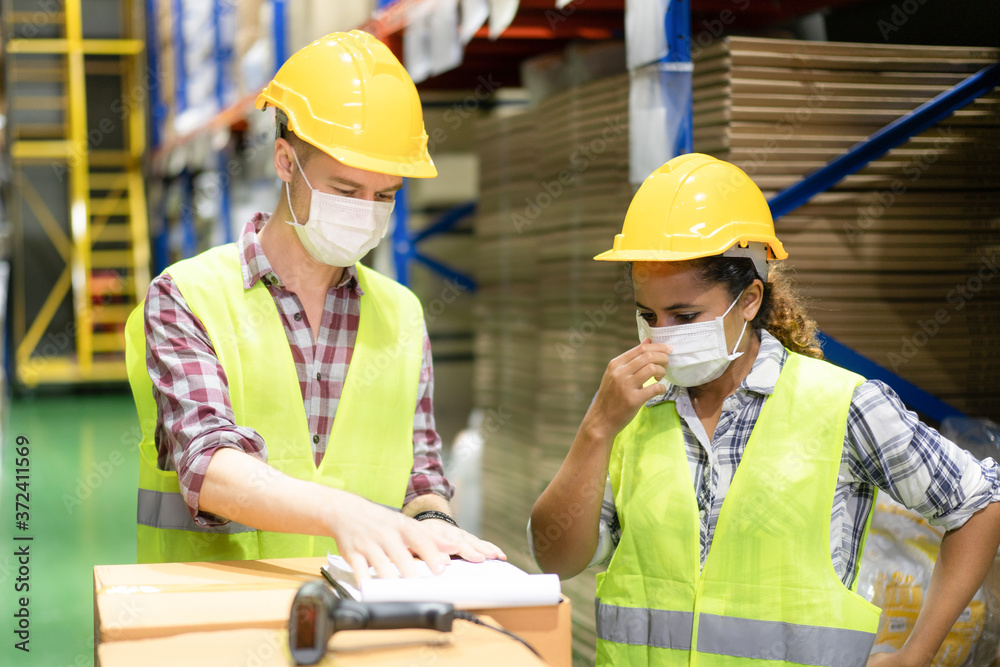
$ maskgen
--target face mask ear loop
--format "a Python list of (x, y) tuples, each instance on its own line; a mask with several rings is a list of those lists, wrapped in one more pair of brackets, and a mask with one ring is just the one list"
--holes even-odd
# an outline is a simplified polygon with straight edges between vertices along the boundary
[(741, 293), (731, 304), (727, 309), (722, 316), (723, 318), (726, 317), (739, 300), (740, 296), (742, 296), (742, 291)]
[[(738, 347), (745, 333), (747, 321), (744, 319), (740, 335), (736, 343), (733, 348), (733, 352), (729, 354), (735, 354)], [(742, 292), (741, 295), (737, 297), (727, 310), (722, 317), (725, 318), (739, 300), (740, 296), (742, 296)]]
[(290, 183), (284, 183), (284, 188), (286, 192), (286, 197), (291, 215), (293, 219), (293, 224), (298, 225), (297, 218), (294, 211), (290, 197)]
[[(292, 149), (293, 158), (307, 186), (310, 190), (310, 196), (312, 197), (313, 188), (306, 177), (300, 163), (299, 162), (295, 150)], [(290, 195), (290, 182), (285, 183), (286, 196), (288, 203), (290, 212), (293, 218), (294, 224), (298, 226), (297, 218), (294, 212)]]
[(748, 321), (744, 320), (742, 330), (741, 328), (741, 333), (738, 339), (733, 348), (733, 352), (730, 354), (736, 354), (736, 351), (738, 348), (746, 329), (747, 322)]

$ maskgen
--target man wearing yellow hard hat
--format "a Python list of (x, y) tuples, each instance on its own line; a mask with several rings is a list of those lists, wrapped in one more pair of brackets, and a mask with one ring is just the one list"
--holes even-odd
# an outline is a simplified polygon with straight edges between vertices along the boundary
[[(648, 177), (634, 197), (613, 248), (595, 259), (627, 262), (634, 287), (640, 344), (611, 361), (562, 467), (534, 506), (529, 529), (536, 558), (543, 569), (571, 578), (589, 565), (608, 563), (606, 572), (597, 576), (597, 665), (686, 665), (695, 660), (704, 667), (790, 664), (847, 667), (869, 664), (930, 665), (940, 644), (983, 580), (1000, 542), (1000, 476), (994, 460), (979, 461), (916, 418), (889, 388), (822, 361), (816, 330), (775, 261), (788, 257), (775, 233), (768, 205), (758, 187), (736, 166), (702, 154), (676, 157)], [(879, 609), (856, 594), (857, 573), (878, 488), (947, 530), (917, 625), (899, 653), (869, 656), (879, 621)], [(569, 505), (581, 519), (559, 523)]]
[(138, 509), (138, 555), (140, 562), (250, 559), (318, 555), (338, 550), (363, 577), (371, 564), (382, 575), (415, 573), (411, 551), (439, 572), (451, 553), (472, 560), (504, 556), (497, 548), (459, 529), (448, 513), (451, 486), (443, 475), (432, 406), (433, 378), (429, 344), (420, 303), (409, 290), (357, 262), (384, 237), (402, 177), (430, 178), (437, 173), (429, 154), (418, 94), (412, 80), (387, 47), (365, 32), (331, 33), (294, 54), (257, 98), (256, 108), (275, 107), (278, 129), (272, 162), (283, 186), (272, 213), (258, 213), (245, 227), (239, 240), (173, 265), (152, 282), (145, 301), (128, 320), (129, 375), (143, 428)]

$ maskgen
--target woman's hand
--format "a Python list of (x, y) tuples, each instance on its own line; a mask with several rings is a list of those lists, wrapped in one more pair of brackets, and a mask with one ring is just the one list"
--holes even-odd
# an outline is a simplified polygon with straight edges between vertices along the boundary
[(873, 654), (869, 657), (866, 667), (926, 667), (918, 661), (912, 660), (904, 650), (893, 652), (882, 652)]
[(659, 382), (643, 387), (652, 377), (659, 381), (664, 377), (672, 348), (667, 345), (653, 343), (648, 339), (609, 362), (597, 393), (584, 419), (584, 425), (603, 440), (612, 440), (635, 416), (643, 404), (654, 397), (665, 393), (666, 388)]

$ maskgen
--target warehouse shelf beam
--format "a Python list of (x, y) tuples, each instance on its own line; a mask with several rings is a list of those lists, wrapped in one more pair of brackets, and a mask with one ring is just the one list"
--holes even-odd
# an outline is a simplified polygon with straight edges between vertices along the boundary
[(857, 373), (869, 380), (879, 380), (889, 385), (906, 405), (940, 423), (948, 417), (966, 417), (962, 412), (843, 344), (826, 334), (819, 333), (818, 337), (826, 360)]
[(27, 39), (19, 38), (8, 40), (6, 48), (7, 53), (20, 54), (70, 54), (79, 52), (85, 55), (137, 55), (143, 51), (144, 47), (142, 40), (103, 39)]
[(856, 172), (900, 145), (939, 122), (955, 111), (962, 108), (1000, 84), (1000, 61), (979, 72), (891, 123), (828, 164), (807, 176), (801, 181), (776, 194), (769, 202), (773, 218), (778, 218), (806, 203), (816, 194), (827, 191), (845, 177)]
[[(678, 64), (692, 68), (686, 72), (682, 71), (668, 72), (670, 76), (690, 76), (693, 69), (691, 58), (691, 9), (689, 0), (678, 0), (669, 3), (665, 18), (665, 30), (668, 53), (661, 61), (663, 63)], [(693, 151), (693, 96), (688, 96), (686, 107), (678, 125), (673, 156), (682, 155)]]
[(273, 21), (274, 39), (275, 71), (277, 71), (288, 57), (287, 34), (287, 9), (286, 0), (273, 0)]
[(151, 118), (150, 126), (151, 142), (154, 149), (160, 146), (162, 134), (162, 127), (166, 117), (166, 109), (161, 96), (160, 85), (161, 68), (153, 17), (157, 16), (156, 7), (157, 0), (146, 0), (146, 38), (149, 46), (147, 53), (147, 66), (149, 70), (146, 81), (149, 87), (149, 95)]
[(397, 281), (404, 285), (410, 285), (409, 267), (411, 262), (418, 262), (464, 289), (470, 291), (475, 291), (477, 287), (475, 280), (469, 276), (419, 251), (417, 245), (427, 239), (449, 232), (459, 225), (464, 219), (475, 212), (475, 203), (471, 202), (457, 206), (444, 213), (439, 219), (422, 231), (411, 234), (408, 228), (409, 212), (407, 187), (405, 185), (396, 193), (395, 218), (395, 227), (393, 231), (393, 259)]
[(172, 41), (174, 49), (175, 73), (175, 85), (176, 113), (180, 114), (187, 109), (187, 83), (185, 53), (185, 41), (183, 31), (183, 19), (184, 14), (183, 0), (172, 0), (173, 19), (172, 24)]
[[(214, 0), (213, 9), (214, 37), (214, 57), (216, 68), (216, 100), (220, 111), (226, 108), (225, 80), (228, 75), (228, 68), (232, 61), (232, 50), (224, 45), (223, 34), (223, 13), (233, 11), (226, 0)], [(220, 200), (219, 216), (222, 227), (222, 236), (225, 243), (233, 242), (233, 233), (231, 221), (231, 196), (230, 179), (227, 173), (228, 163), (226, 150), (222, 149), (216, 154), (217, 169), (219, 174)], [(279, 23), (276, 17), (275, 24)], [(277, 1), (275, 9), (277, 14)]]

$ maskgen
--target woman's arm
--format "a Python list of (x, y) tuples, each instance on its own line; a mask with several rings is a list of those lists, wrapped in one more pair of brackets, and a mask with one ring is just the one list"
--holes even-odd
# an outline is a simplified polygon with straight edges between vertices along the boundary
[(612, 446), (616, 436), (634, 417), (645, 402), (666, 391), (662, 384), (643, 386), (651, 377), (662, 378), (667, 364), (667, 346), (647, 341), (609, 362), (596, 396), (583, 420), (565, 460), (554, 478), (536, 502), (531, 515), (532, 538), (537, 562), (544, 571), (557, 573), (562, 578), (570, 578), (585, 569), (592, 559), (597, 545), (599, 520)]
[(868, 665), (900, 665), (904, 667), (923, 667), (930, 664), (947, 634), (982, 582), (996, 554), (1000, 536), (1000, 469), (990, 458), (980, 461), (919, 420), (916, 414), (908, 410), (889, 387), (878, 381), (866, 381), (855, 390), (848, 419), (848, 440), (860, 480), (878, 486), (900, 502), (946, 530), (940, 551), (914, 630), (900, 651), (873, 655)]
[(945, 638), (984, 580), (1000, 545), (1000, 503), (993, 503), (975, 513), (962, 527), (945, 534), (928, 589), (912, 632), (900, 651), (894, 654), (876, 654), (869, 660), (868, 667), (896, 665), (903, 667), (925, 667), (930, 665)]

